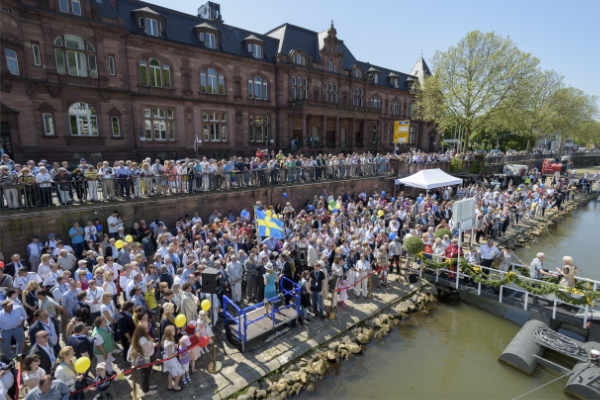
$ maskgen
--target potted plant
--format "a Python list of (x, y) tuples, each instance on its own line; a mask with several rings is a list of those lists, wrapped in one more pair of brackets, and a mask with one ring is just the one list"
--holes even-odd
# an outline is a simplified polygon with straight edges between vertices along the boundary
[[(405, 237), (403, 243), (403, 247), (407, 253), (406, 262), (406, 269), (409, 266), (410, 258), (415, 256), (421, 252), (422, 252), (424, 248), (424, 244), (421, 238), (413, 235)], [(414, 279), (408, 278), (412, 281)]]

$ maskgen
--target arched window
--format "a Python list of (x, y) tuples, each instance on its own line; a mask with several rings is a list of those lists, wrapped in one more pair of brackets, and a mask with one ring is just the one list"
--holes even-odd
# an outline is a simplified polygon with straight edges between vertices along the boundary
[(205, 71), (201, 71), (200, 78), (201, 92), (211, 94), (219, 94), (223, 95), (226, 94), (225, 89), (225, 84), (224, 75), (213, 68), (209, 68)]
[(98, 70), (96, 60), (96, 49), (90, 42), (84, 41), (81, 37), (73, 35), (65, 34), (66, 35), (57, 37), (54, 41), (56, 67), (58, 74), (67, 74), (72, 76), (98, 78)]
[(256, 99), (267, 100), (268, 98), (268, 82), (264, 79), (259, 76), (257, 76), (252, 79), (248, 79), (248, 97)]
[(97, 114), (94, 108), (86, 103), (74, 103), (69, 108), (69, 117), (71, 136), (98, 136)]
[(378, 110), (381, 109), (381, 103), (382, 105), (381, 99), (379, 96), (375, 95), (373, 95), (370, 100), (370, 107), (371, 107)]
[(363, 107), (364, 105), (364, 89), (362, 88), (353, 88), (352, 91), (352, 102), (353, 106), (358, 107)]
[(297, 50), (293, 50), (291, 53), (291, 57), (292, 63), (299, 65), (306, 65), (307, 61), (307, 59), (305, 55), (301, 52)]
[(145, 60), (140, 61), (139, 68), (141, 86), (147, 86), (159, 88), (171, 88), (171, 78), (170, 67), (167, 65), (163, 65), (156, 59), (151, 58), (147, 63)]

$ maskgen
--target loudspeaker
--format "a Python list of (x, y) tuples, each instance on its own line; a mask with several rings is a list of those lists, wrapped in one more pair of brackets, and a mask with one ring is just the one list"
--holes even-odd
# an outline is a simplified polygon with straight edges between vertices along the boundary
[(217, 292), (218, 280), (219, 271), (215, 268), (209, 267), (204, 270), (201, 275), (202, 279), (202, 292), (205, 293), (215, 294)]

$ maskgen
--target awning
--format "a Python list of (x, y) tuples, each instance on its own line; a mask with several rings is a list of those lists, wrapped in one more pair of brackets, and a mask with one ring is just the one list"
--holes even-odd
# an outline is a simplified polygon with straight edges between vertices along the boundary
[(395, 184), (403, 184), (407, 186), (428, 190), (442, 187), (462, 184), (463, 180), (448, 174), (439, 168), (431, 169), (422, 170), (408, 177), (395, 180)]

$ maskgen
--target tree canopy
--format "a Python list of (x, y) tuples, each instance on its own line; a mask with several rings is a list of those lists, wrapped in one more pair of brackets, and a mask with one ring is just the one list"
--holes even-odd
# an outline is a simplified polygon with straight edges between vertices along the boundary
[(531, 141), (544, 135), (560, 134), (562, 138), (582, 139), (591, 140), (598, 124), (591, 123), (597, 115), (596, 100), (577, 89), (564, 87), (563, 78), (553, 71), (542, 71), (539, 67), (539, 60), (530, 54), (519, 50), (511, 40), (492, 33), (474, 31), (469, 33), (454, 46), (445, 51), (437, 51), (433, 59), (433, 75), (427, 78), (424, 83), (416, 88), (415, 116), (423, 120), (434, 122), (442, 132), (459, 125), (465, 132), (466, 149), (471, 139), (488, 137), (491, 132), (520, 136), (530, 146)]

